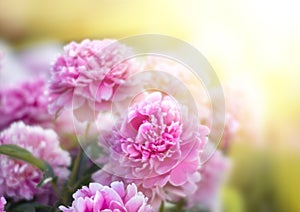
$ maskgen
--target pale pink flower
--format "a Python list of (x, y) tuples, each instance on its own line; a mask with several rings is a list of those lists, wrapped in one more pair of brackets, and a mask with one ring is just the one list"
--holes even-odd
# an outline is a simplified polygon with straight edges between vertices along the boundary
[(74, 201), (72, 202), (72, 206), (68, 208), (64, 206), (61, 206), (58, 208), (64, 212), (83, 212), (105, 211), (136, 212), (149, 212), (153, 211), (151, 206), (147, 202), (148, 198), (144, 196), (144, 194), (138, 191), (135, 184), (130, 184), (126, 188), (122, 182), (112, 182), (110, 186), (104, 186), (100, 184), (96, 183), (90, 183), (88, 187), (84, 186), (79, 190), (73, 194)]
[(2, 59), (0, 62), (0, 88), (12, 85), (14, 85), (21, 82), (25, 80), (29, 80), (32, 76), (25, 67), (21, 65), (17, 58), (15, 53), (12, 48), (8, 45), (0, 41), (0, 51), (2, 51)]
[(240, 126), (239, 122), (232, 114), (232, 113), (227, 112), (225, 116), (225, 125), (221, 141), (220, 142), (219, 148), (224, 152), (228, 152), (232, 144), (232, 142), (234, 139), (235, 138)]
[(64, 147), (68, 146), (69, 148), (71, 145), (70, 136), (75, 134), (75, 132), (72, 115), (71, 111), (67, 111), (62, 113), (55, 121), (54, 116), (49, 114), (48, 109), (48, 97), (45, 93), (46, 85), (45, 80), (39, 78), (28, 81), (24, 81), (13, 86), (11, 86), (0, 88), (0, 132), (11, 125), (10, 124), (14, 122), (21, 121), (28, 125), (39, 125), (45, 128), (51, 128), (55, 130), (59, 135), (61, 137), (61, 141)]
[[(124, 61), (130, 53), (130, 49), (114, 40), (95, 40), (93, 41), (85, 40), (80, 43), (72, 42), (64, 48), (65, 54), (59, 56), (54, 64), (52, 68), (52, 78), (51, 78), (49, 91), (50, 97), (49, 99), (50, 105), (49, 109), (52, 114), (59, 112), (63, 108), (76, 110), (78, 115), (79, 119), (87, 119), (88, 115), (92, 116), (95, 110), (96, 111), (108, 109), (113, 99), (117, 89), (127, 78), (133, 71), (134, 64), (131, 59)], [(83, 114), (84, 118), (79, 116)]]
[[(196, 106), (199, 111), (199, 118), (201, 119), (207, 116), (210, 110), (210, 98), (207, 92), (207, 89), (201, 80), (209, 81), (209, 76), (205, 75), (205, 78), (200, 80), (194, 72), (186, 66), (177, 61), (171, 60), (170, 58), (154, 56), (147, 56), (146, 61), (145, 70), (153, 70), (153, 74), (148, 74), (149, 80), (148, 78), (147, 83), (154, 88), (159, 88), (166, 92), (170, 94), (176, 94), (176, 100), (182, 102), (186, 105), (191, 109), (191, 108)], [(189, 94), (193, 100), (187, 98)]]
[(57, 55), (62, 51), (62, 45), (56, 42), (43, 42), (38, 44), (37, 44), (21, 50), (17, 55), (17, 59), (22, 67), (27, 70), (28, 74), (37, 77), (37, 76), (47, 78), (51, 77), (50, 76), (51, 61), (52, 62), (53, 62)]
[[(202, 166), (199, 171), (201, 175), (201, 180), (197, 184), (197, 191), (193, 194), (188, 196), (187, 200), (189, 207), (195, 207), (199, 206), (204, 207), (212, 211), (219, 211), (220, 207), (220, 193), (222, 186), (225, 181), (226, 177), (228, 174), (230, 167), (230, 160), (223, 155), (221, 151), (217, 150)], [(211, 145), (210, 148), (214, 148)]]
[(0, 71), (1, 73), (1, 68), (2, 60), (4, 56), (4, 54), (0, 48)]
[[(129, 110), (128, 115), (114, 130), (111, 137), (106, 138), (105, 144), (109, 149), (110, 159), (103, 169), (107, 172), (119, 176), (127, 182), (135, 182), (141, 191), (151, 198), (150, 202), (157, 208), (162, 200), (166, 200), (176, 201), (183, 197), (185, 197), (187, 193), (195, 191), (195, 183), (200, 179), (197, 171), (200, 164), (200, 159), (199, 155), (206, 144), (207, 128), (198, 124), (197, 120), (193, 120), (193, 114), (189, 115), (184, 107), (179, 108), (174, 99), (159, 92), (154, 92), (134, 104)], [(95, 181), (102, 181), (103, 170), (93, 175)]]
[[(1, 132), (0, 137), (0, 145), (11, 144), (19, 146), (29, 151), (36, 157), (47, 161), (52, 167), (60, 183), (67, 179), (70, 171), (66, 168), (70, 165), (71, 159), (69, 153), (60, 148), (58, 137), (54, 131), (49, 129), (43, 129), (38, 126), (27, 126), (22, 122), (18, 122), (12, 124), (9, 128)], [(39, 197), (46, 195), (50, 192), (50, 188), (46, 185), (41, 188), (36, 187), (42, 178), (43, 173), (35, 167), (23, 161), (11, 158), (4, 155), (0, 155), (0, 195), (4, 195), (12, 198), (16, 200), (24, 199), (28, 200), (32, 199), (35, 195), (39, 195)]]
[[(215, 122), (216, 129), (224, 130), (221, 139), (212, 141), (224, 152), (228, 152), (235, 138), (240, 127), (240, 120), (241, 120), (239, 116), (242, 105), (240, 104), (236, 104), (240, 102), (239, 98), (232, 98), (231, 91), (230, 93), (227, 87), (228, 86), (224, 86), (224, 96), (226, 104), (224, 106), (221, 101), (223, 98), (220, 92), (216, 89), (212, 89), (211, 92), (212, 98), (216, 107), (221, 107), (225, 106), (225, 114), (218, 114), (218, 116), (215, 115), (213, 110), (210, 109), (206, 117), (202, 117), (201, 121), (210, 126), (212, 122)], [(208, 104), (204, 104), (205, 107), (208, 107)], [(213, 132), (216, 133), (216, 131)]]
[(48, 104), (47, 97), (48, 96), (44, 95), (45, 84), (44, 80), (40, 79), (35, 80), (23, 82), (14, 86), (4, 88), (0, 89), (0, 131), (8, 127), (13, 122), (22, 120), (25, 123), (31, 125), (37, 125), (48, 126), (51, 124), (53, 117), (49, 115), (47, 110)]
[[(220, 140), (211, 141), (217, 145), (220, 141), (220, 148), (225, 151), (229, 149), (231, 143), (235, 137), (239, 128), (239, 123), (241, 119), (240, 112), (243, 107), (241, 103), (246, 99), (242, 97), (241, 93), (238, 95), (231, 95), (236, 94), (239, 89), (228, 89), (229, 85), (225, 85), (223, 91), (224, 96), (222, 96), (218, 89), (211, 87), (204, 87), (203, 82), (197, 78), (197, 77), (189, 68), (178, 62), (168, 58), (153, 56), (148, 56), (146, 60), (145, 70), (153, 70), (153, 74), (148, 74), (148, 84), (155, 88), (162, 88), (165, 92), (177, 94), (176, 99), (187, 104), (189, 107), (196, 106), (198, 110), (199, 118), (200, 123), (207, 126), (211, 129), (213, 123), (220, 133), (224, 129), (223, 136), (214, 130), (211, 130), (211, 133), (217, 133)], [(220, 106), (225, 107), (225, 114), (219, 114), (216, 118), (213, 110), (211, 101), (213, 101), (216, 107)], [(210, 76), (203, 73), (204, 81), (205, 82), (211, 81)], [(164, 76), (171, 75), (171, 77), (158, 77), (162, 74), (160, 72), (166, 73)], [(225, 97), (226, 104), (224, 105), (221, 100), (225, 100), (221, 97)], [(191, 95), (193, 101), (186, 96)], [(183, 90), (185, 86), (188, 90)], [(177, 80), (172, 79), (174, 76)], [(239, 99), (235, 97), (239, 95)]]
[(238, 76), (237, 79), (232, 80), (230, 84), (228, 82), (225, 88), (226, 100), (228, 100), (226, 103), (227, 108), (231, 115), (232, 116), (228, 118), (230, 122), (234, 121), (238, 124), (235, 132), (230, 134), (238, 141), (246, 140), (239, 137), (242, 135), (243, 138), (247, 137), (247, 142), (251, 141), (257, 145), (260, 145), (262, 140), (262, 132), (263, 126), (262, 117), (263, 110), (262, 105), (264, 100), (262, 99), (261, 94), (257, 89), (257, 85), (256, 87), (250, 79), (242, 79)]
[(79, 146), (78, 141), (77, 143), (76, 135), (80, 134), (84, 134), (83, 133), (86, 128), (86, 125), (82, 124), (82, 126), (80, 125), (81, 128), (79, 129), (76, 119), (73, 118), (73, 113), (70, 111), (63, 111), (60, 115), (60, 116), (56, 118), (51, 127), (58, 135), (60, 139), (60, 144), (63, 149), (67, 150), (71, 150)]
[(4, 197), (2, 197), (4, 196), (0, 197), (0, 212), (6, 212), (4, 211), (5, 207), (6, 201)]

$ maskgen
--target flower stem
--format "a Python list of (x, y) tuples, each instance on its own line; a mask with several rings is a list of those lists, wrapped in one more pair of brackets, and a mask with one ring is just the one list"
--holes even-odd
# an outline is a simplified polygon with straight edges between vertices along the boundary
[(174, 211), (179, 212), (184, 211), (183, 208), (185, 204), (185, 200), (183, 199), (181, 199), (181, 200), (177, 202), (175, 207), (174, 210)]
[(164, 202), (163, 200), (160, 206), (159, 211), (160, 212), (164, 212), (165, 211)]
[[(64, 194), (62, 200), (63, 198), (63, 203), (66, 204), (68, 203), (68, 199), (70, 195), (71, 191), (72, 193), (74, 189), (74, 184), (75, 184), (78, 173), (78, 172), (82, 158), (83, 154), (83, 149), (80, 147), (79, 151), (73, 164), (72, 171), (71, 170), (71, 175), (67, 184), (67, 190)], [(87, 139), (90, 127), (90, 123), (87, 123), (86, 130), (85, 128), (84, 138)]]
[(52, 184), (52, 188), (56, 197), (60, 199), (61, 199), (61, 196), (57, 186), (56, 180), (55, 182), (53, 181), (50, 183)]
[(84, 138), (87, 139), (89, 133), (90, 127), (90, 123), (88, 122), (85, 129)]
[(79, 153), (78, 153), (76, 158), (74, 162), (74, 164), (72, 170), (70, 179), (68, 183), (68, 188), (72, 187), (76, 179), (78, 170), (79, 168), (80, 163), (83, 153), (83, 151), (81, 147), (80, 148)]
[(70, 192), (73, 192), (73, 190), (72, 188), (77, 176), (77, 174), (79, 167), (83, 152), (82, 148), (80, 147), (79, 153), (78, 153), (74, 162), (70, 178), (65, 188), (67, 188), (61, 192), (63, 192), (62, 199), (63, 204), (68, 205), (69, 198), (70, 194)]

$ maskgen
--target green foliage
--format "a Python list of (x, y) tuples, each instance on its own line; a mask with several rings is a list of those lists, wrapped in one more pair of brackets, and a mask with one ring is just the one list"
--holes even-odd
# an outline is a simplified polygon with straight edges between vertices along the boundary
[(6, 155), (15, 159), (18, 159), (26, 162), (36, 167), (42, 171), (43, 173), (43, 177), (39, 184), (38, 183), (38, 187), (40, 187), (46, 184), (51, 181), (55, 181), (56, 179), (52, 167), (45, 161), (34, 156), (28, 151), (25, 149), (15, 145), (8, 144), (6, 145), (1, 145), (0, 148), (0, 154)]

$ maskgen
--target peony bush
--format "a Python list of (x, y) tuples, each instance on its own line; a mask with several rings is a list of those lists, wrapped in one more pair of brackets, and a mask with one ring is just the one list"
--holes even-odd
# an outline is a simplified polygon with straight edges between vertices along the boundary
[[(80, 42), (72, 42), (66, 45), (56, 58), (49, 60), (48, 54), (28, 52), (32, 66), (24, 65), (25, 50), (20, 58), (16, 55), (6, 55), (0, 49), (0, 61), (8, 56), (21, 68), (22, 76), (13, 84), (3, 84), (0, 89), (0, 211), (50, 211), (77, 212), (119, 211), (130, 212), (171, 211), (221, 211), (220, 191), (230, 168), (230, 160), (226, 155), (238, 128), (238, 115), (234, 114), (234, 110), (227, 110), (226, 115), (223, 142), (217, 150), (210, 139), (212, 111), (208, 103), (209, 99), (202, 90), (197, 90), (197, 85), (183, 67), (165, 59), (159, 60), (152, 57), (134, 58), (134, 50), (116, 40), (85, 40)], [(157, 80), (154, 74), (139, 81), (130, 79), (137, 74), (142, 74), (145, 69), (163, 71), (173, 76), (187, 87), (195, 98), (197, 113), (193, 110), (184, 93), (180, 93), (180, 86), (171, 79)], [(12, 76), (1, 62), (0, 75), (2, 81), (10, 81)], [(172, 90), (179, 94), (177, 100), (172, 94)], [(42, 67), (41, 72), (37, 71), (37, 67)], [(41, 58), (47, 54), (47, 59)], [(49, 71), (45, 70), (49, 65)]]

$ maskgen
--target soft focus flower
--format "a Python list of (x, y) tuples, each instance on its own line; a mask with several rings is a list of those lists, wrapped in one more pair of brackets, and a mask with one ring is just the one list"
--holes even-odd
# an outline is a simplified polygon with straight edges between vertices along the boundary
[[(240, 78), (238, 79), (234, 79), (224, 87), (227, 102), (226, 103), (227, 109), (231, 115), (229, 118), (229, 122), (235, 121), (238, 125), (234, 133), (230, 133), (235, 140), (240, 141), (245, 141), (245, 140), (253, 142), (256, 145), (260, 145), (262, 141), (262, 132), (263, 126), (262, 118), (263, 108), (261, 107), (263, 100), (261, 96), (261, 92), (258, 91), (256, 86), (253, 85), (253, 82), (251, 83), (250, 79), (243, 79), (241, 82)], [(239, 135), (246, 139), (240, 139)], [(260, 104), (257, 103), (260, 102)]]
[(15, 86), (0, 89), (0, 131), (9, 126), (13, 122), (21, 120), (25, 123), (31, 125), (36, 125), (49, 126), (53, 118), (48, 114), (47, 107), (48, 104), (46, 95), (44, 95), (45, 83), (43, 79), (37, 79), (32, 81), (24, 82)]
[(0, 41), (0, 53), (2, 50), (2, 59), (0, 59), (0, 88), (1, 88), (14, 85), (21, 82), (25, 80), (29, 80), (32, 76), (25, 67), (20, 64), (16, 55), (9, 45)]
[(46, 87), (45, 79), (37, 78), (32, 80), (22, 82), (13, 86), (6, 87), (0, 88), (0, 131), (1, 131), (10, 126), (11, 123), (18, 121), (22, 121), (28, 125), (39, 125), (45, 128), (51, 128), (55, 130), (61, 138), (62, 145), (65, 147), (69, 147), (73, 145), (72, 144), (70, 137), (75, 134), (74, 124), (73, 122), (72, 113), (68, 111), (63, 112), (54, 122), (54, 116), (49, 114), (48, 109), (48, 98), (44, 91)]
[[(163, 91), (173, 95), (176, 94), (176, 100), (182, 102), (190, 108), (196, 106), (199, 111), (200, 118), (206, 117), (211, 109), (209, 104), (210, 98), (207, 92), (207, 87), (202, 83), (209, 81), (209, 76), (203, 71), (204, 79), (200, 79), (186, 66), (177, 61), (172, 60), (168, 58), (163, 57), (151, 56), (146, 57), (146, 62), (145, 69), (148, 70), (153, 71), (153, 74), (148, 74), (148, 78), (147, 82), (151, 87), (158, 88)], [(192, 98), (187, 98), (190, 94)]]
[(228, 152), (232, 144), (232, 142), (236, 135), (240, 125), (239, 124), (238, 120), (230, 113), (228, 111), (225, 116), (225, 125), (221, 141), (220, 142), (219, 148), (224, 152)]
[(73, 195), (74, 200), (71, 207), (67, 208), (65, 206), (61, 206), (58, 208), (64, 212), (82, 212), (105, 211), (144, 212), (148, 212), (153, 211), (150, 205), (147, 204), (147, 197), (145, 197), (143, 193), (137, 191), (137, 188), (135, 184), (130, 184), (126, 188), (122, 182), (112, 182), (110, 186), (104, 186), (100, 184), (96, 183), (90, 183), (88, 187), (84, 186)]
[(6, 212), (4, 211), (5, 207), (6, 201), (4, 197), (2, 197), (4, 196), (0, 197), (0, 212)]
[[(151, 197), (151, 204), (158, 206), (162, 200), (166, 199), (176, 201), (185, 196), (187, 193), (195, 191), (195, 182), (199, 180), (199, 173), (197, 172), (200, 162), (199, 154), (203, 150), (208, 132), (207, 128), (198, 124), (197, 120), (193, 120), (193, 114), (189, 117), (185, 111), (180, 109), (174, 100), (170, 97), (166, 96), (159, 92), (153, 92), (144, 99), (138, 102), (129, 108), (128, 116), (123, 121), (114, 131), (111, 137), (107, 138), (105, 142), (109, 149), (110, 161), (102, 168), (107, 172), (119, 176), (123, 179), (128, 179), (135, 183), (147, 196)], [(104, 171), (94, 174), (93, 179), (98, 182), (103, 180)], [(107, 181), (101, 183), (108, 183)]]
[[(189, 208), (190, 207), (195, 207), (199, 206), (204, 207), (214, 212), (219, 211), (220, 203), (220, 193), (222, 185), (224, 182), (228, 173), (230, 167), (230, 163), (229, 159), (224, 156), (221, 151), (217, 150), (202, 166), (199, 171), (201, 175), (201, 180), (197, 184), (197, 191), (192, 195), (187, 198)], [(212, 146), (209, 147), (212, 148)]]
[[(240, 94), (245, 92), (241, 91), (239, 95), (236, 95), (239, 88), (233, 88), (229, 89), (229, 85), (225, 85), (222, 93), (217, 87), (205, 87), (204, 82), (208, 82), (211, 80), (209, 75), (202, 71), (201, 81), (189, 68), (178, 62), (164, 57), (147, 56), (145, 68), (147, 70), (153, 70), (153, 74), (148, 74), (148, 84), (153, 87), (162, 89), (168, 93), (176, 94), (176, 100), (183, 102), (191, 108), (196, 106), (201, 124), (205, 125), (211, 129), (211, 135), (215, 133), (218, 136), (211, 136), (214, 137), (220, 137), (220, 140), (213, 141), (216, 145), (220, 142), (220, 148), (225, 151), (228, 150), (239, 128), (239, 123), (241, 119), (241, 108), (243, 108), (244, 102), (247, 99)], [(215, 107), (226, 107), (225, 113), (214, 117), (218, 108), (214, 111), (212, 107), (213, 102)], [(211, 128), (213, 123), (215, 129), (219, 129), (217, 132)], [(163, 77), (158, 77), (163, 74), (159, 72), (165, 73)], [(224, 129), (223, 135), (219, 134)], [(187, 98), (190, 94), (193, 98)], [(226, 103), (224, 106), (224, 99)], [(172, 77), (168, 77), (169, 74)], [(186, 86), (187, 90), (184, 89)]]
[[(239, 98), (232, 98), (228, 89), (227, 84), (223, 89), (223, 96), (217, 88), (211, 89), (212, 98), (217, 112), (221, 107), (225, 106), (224, 114), (219, 113), (214, 111), (210, 109), (206, 117), (202, 117), (201, 121), (210, 127), (214, 121), (214, 126), (216, 130), (210, 132), (215, 133), (219, 136), (219, 132), (223, 131), (222, 137), (218, 140), (212, 140), (223, 152), (228, 152), (236, 136), (239, 129), (241, 117), (240, 116), (240, 112), (242, 105)], [(203, 103), (204, 107), (208, 107), (208, 105)], [(225, 105), (222, 103), (225, 99)]]
[[(18, 122), (12, 124), (9, 128), (3, 131), (0, 135), (0, 145), (9, 144), (13, 144), (24, 148), (30, 152), (36, 157), (45, 160), (51, 165), (60, 182), (63, 182), (69, 176), (69, 171), (67, 168), (70, 164), (70, 154), (60, 148), (58, 138), (55, 132), (49, 129), (43, 129), (38, 126), (27, 126), (22, 122)], [(49, 187), (45, 186), (41, 188), (36, 187), (42, 178), (43, 173), (35, 167), (25, 162), (2, 155), (0, 155), (0, 195), (4, 195), (12, 198), (16, 200), (24, 199), (28, 200), (32, 199), (35, 195), (49, 193)]]
[(2, 60), (4, 56), (4, 54), (0, 48), (0, 70), (1, 72), (1, 68)]
[[(78, 110), (78, 118), (87, 120), (88, 114), (93, 115), (95, 110), (97, 111), (107, 109), (113, 99), (117, 89), (127, 78), (133, 70), (134, 64), (131, 60), (122, 61), (129, 55), (131, 49), (113, 40), (93, 40), (95, 41), (85, 40), (80, 43), (73, 42), (64, 47), (65, 54), (59, 56), (53, 66), (52, 71), (52, 78), (51, 78), (49, 91), (50, 97), (50, 105), (49, 109), (52, 114), (59, 112), (63, 108)], [(87, 113), (89, 109), (93, 113)], [(83, 113), (83, 118), (79, 115)]]
[(28, 69), (28, 74), (38, 77), (36, 76), (48, 78), (50, 77), (50, 72), (51, 62), (53, 62), (56, 57), (61, 51), (61, 49), (62, 49), (60, 44), (56, 42), (43, 42), (22, 50), (22, 51), (17, 53), (17, 59), (22, 67), (26, 68), (27, 71)]

